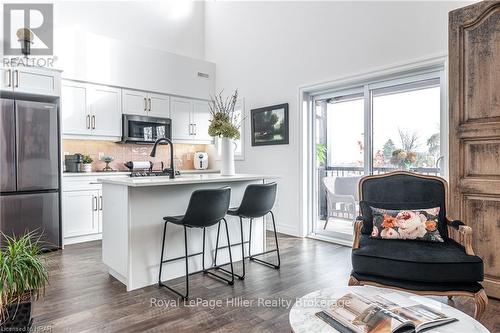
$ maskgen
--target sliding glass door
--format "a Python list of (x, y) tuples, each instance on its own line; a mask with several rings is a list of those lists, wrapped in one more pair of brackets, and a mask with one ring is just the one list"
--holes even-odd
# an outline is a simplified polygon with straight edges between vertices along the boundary
[(314, 220), (311, 227), (313, 234), (329, 237), (342, 243), (349, 243), (352, 238), (353, 223), (359, 211), (358, 184), (360, 178), (367, 174), (378, 174), (398, 170), (404, 170), (435, 175), (444, 175), (443, 166), (445, 127), (442, 121), (444, 110), (443, 104), (442, 69), (431, 72), (411, 76), (397, 77), (319, 94), (313, 97), (314, 113), (314, 147), (316, 168), (313, 177), (314, 191)]

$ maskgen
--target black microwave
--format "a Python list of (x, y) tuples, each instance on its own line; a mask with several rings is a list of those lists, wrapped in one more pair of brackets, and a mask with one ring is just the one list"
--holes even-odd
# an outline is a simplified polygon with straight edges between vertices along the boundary
[(170, 118), (164, 118), (123, 114), (122, 117), (122, 142), (137, 143), (153, 143), (160, 138), (166, 138), (171, 139), (171, 124), (172, 122)]

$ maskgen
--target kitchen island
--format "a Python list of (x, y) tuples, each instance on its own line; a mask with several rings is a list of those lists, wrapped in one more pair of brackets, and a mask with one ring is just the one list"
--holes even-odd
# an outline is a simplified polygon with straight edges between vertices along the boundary
[[(231, 186), (231, 208), (239, 205), (247, 185), (269, 182), (278, 177), (259, 175), (240, 174), (233, 176), (222, 176), (218, 174), (202, 174), (200, 175), (183, 175), (171, 180), (167, 177), (146, 177), (138, 178), (126, 177), (101, 179), (103, 192), (103, 212), (102, 257), (104, 263), (108, 266), (109, 274), (124, 284), (129, 291), (158, 283), (158, 276), (162, 236), (164, 223), (163, 216), (184, 215), (192, 192), (196, 190)], [(184, 247), (183, 226), (169, 224), (167, 228), (167, 237), (165, 243), (165, 259), (184, 256)], [(265, 224), (263, 219), (254, 219), (251, 240), (252, 253), (259, 253), (265, 250)], [(162, 280), (168, 280), (185, 275), (185, 266), (184, 259), (164, 264)], [(202, 229), (188, 228), (188, 253), (196, 253), (202, 251)], [(207, 228), (205, 260), (207, 267), (211, 264), (215, 248), (217, 225)], [(231, 244), (240, 242), (239, 220), (235, 217), (227, 216)], [(199, 271), (202, 267), (202, 257), (198, 255), (189, 258), (189, 272)], [(228, 249), (221, 249), (218, 254), (218, 264), (229, 262)], [(239, 245), (232, 247), (233, 262), (241, 260), (241, 249)], [(248, 241), (249, 221), (243, 223), (245, 241)], [(227, 245), (226, 236), (221, 232), (219, 246)]]

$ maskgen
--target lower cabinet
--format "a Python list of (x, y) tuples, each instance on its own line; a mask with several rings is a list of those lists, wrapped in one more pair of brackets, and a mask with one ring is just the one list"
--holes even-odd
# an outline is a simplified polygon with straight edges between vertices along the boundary
[(64, 236), (65, 240), (74, 237), (78, 237), (92, 235), (100, 233), (102, 229), (100, 225), (101, 223), (100, 219), (101, 203), (101, 192), (98, 190), (78, 190), (76, 191), (69, 191), (63, 192), (63, 208)]
[(83, 175), (63, 177), (62, 208), (63, 244), (66, 245), (96, 240), (102, 239), (102, 211), (103, 207), (102, 186), (97, 178), (122, 177), (126, 175), (89, 176)]

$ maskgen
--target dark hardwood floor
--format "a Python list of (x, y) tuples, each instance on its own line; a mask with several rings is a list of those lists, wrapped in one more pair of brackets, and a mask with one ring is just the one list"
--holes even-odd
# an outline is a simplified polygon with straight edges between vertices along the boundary
[[(69, 246), (65, 250), (47, 254), (50, 270), (50, 282), (44, 298), (36, 302), (34, 309), (34, 329), (55, 332), (212, 332), (290, 332), (288, 317), (289, 310), (285, 305), (272, 307), (257, 306), (243, 307), (226, 305), (226, 299), (257, 300), (263, 298), (274, 300), (283, 299), (293, 302), (296, 298), (320, 288), (346, 285), (351, 267), (349, 248), (310, 239), (303, 239), (281, 236), (279, 240), (283, 267), (277, 271), (252, 262), (247, 264), (247, 275), (245, 281), (236, 281), (234, 286), (228, 286), (206, 275), (198, 274), (191, 277), (190, 284), (191, 301), (206, 300), (220, 300), (224, 306), (210, 308), (211, 303), (197, 306), (170, 304), (177, 299), (169, 291), (153, 286), (127, 293), (123, 285), (109, 276), (101, 260), (101, 242), (92, 242)], [(490, 299), (489, 305), (481, 323), (493, 332), (500, 332), (500, 301)], [(471, 315), (473, 309), (471, 303), (466, 299), (458, 298), (452, 304)], [(183, 289), (183, 279), (176, 279), (174, 284)], [(446, 303), (447, 298), (436, 298)], [(237, 263), (236, 269), (242, 267)]]

